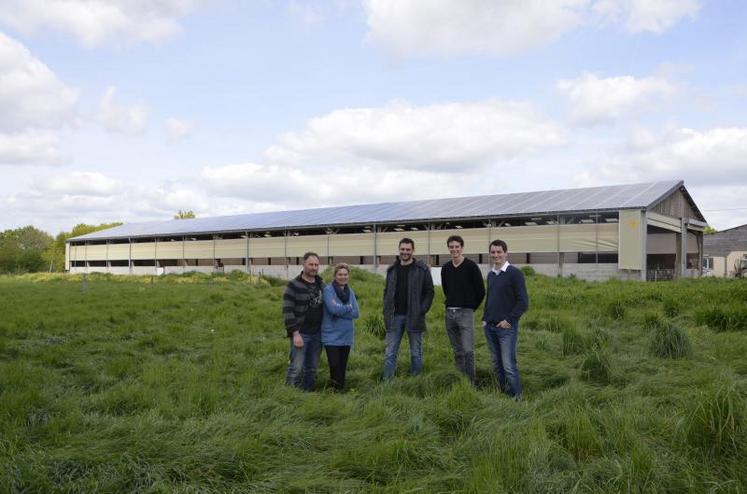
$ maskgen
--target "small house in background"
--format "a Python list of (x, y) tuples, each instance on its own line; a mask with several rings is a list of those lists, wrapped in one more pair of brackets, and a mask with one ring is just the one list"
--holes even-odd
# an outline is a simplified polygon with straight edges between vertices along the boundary
[(747, 259), (747, 224), (704, 236), (704, 271), (706, 275), (710, 275), (718, 277), (733, 277), (738, 274), (740, 267), (745, 261), (739, 261), (742, 259)]

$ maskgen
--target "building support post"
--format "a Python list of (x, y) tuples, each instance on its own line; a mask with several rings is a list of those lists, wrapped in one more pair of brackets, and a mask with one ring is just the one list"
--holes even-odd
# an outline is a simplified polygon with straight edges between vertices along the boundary
[(428, 248), (427, 252), (428, 258), (428, 266), (432, 266), (433, 260), (432, 261), (431, 248), (431, 232), (432, 224), (428, 222), (427, 227), (427, 236)]
[(373, 234), (373, 246), (374, 272), (378, 274), (378, 238), (377, 234), (378, 230), (378, 226), (374, 223), (372, 228)]
[(562, 255), (560, 251), (560, 239), (561, 227), (560, 223), (561, 219), (560, 215), (556, 215), (556, 245), (557, 261), (558, 277), (563, 277), (563, 270)]
[(246, 241), (246, 249), (245, 254), (246, 258), (245, 263), (245, 270), (247, 274), (251, 274), (250, 260), (249, 251), (249, 232), (244, 232), (245, 237)]
[(679, 250), (679, 268), (680, 276), (684, 279), (687, 275), (687, 265), (688, 237), (687, 226), (684, 218), (681, 218), (681, 230)]
[(698, 254), (698, 269), (699, 277), (703, 277), (703, 258), (704, 232), (700, 231), (695, 233), (697, 242)]
[(284, 254), (285, 274), (285, 278), (289, 280), (289, 273), (288, 250), (288, 232), (286, 229), (283, 233), (284, 241)]
[(155, 275), (158, 275), (158, 252), (157, 250), (158, 242), (157, 238), (154, 238), (154, 265)]
[(599, 219), (600, 215), (598, 214), (599, 213), (595, 214), (595, 261), (597, 271), (599, 262), (598, 258), (599, 256), (599, 230), (598, 232), (599, 224)]
[(641, 260), (641, 264), (640, 277), (641, 281), (647, 281), (647, 214), (646, 210), (643, 210), (641, 216)]

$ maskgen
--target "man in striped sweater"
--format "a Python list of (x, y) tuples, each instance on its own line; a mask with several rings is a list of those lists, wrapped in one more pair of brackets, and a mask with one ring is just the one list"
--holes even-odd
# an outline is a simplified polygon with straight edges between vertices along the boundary
[(283, 316), (286, 329), (290, 342), (290, 358), (286, 379), (286, 384), (301, 388), (306, 391), (311, 391), (314, 387), (321, 351), (321, 327), (323, 308), (322, 302), (323, 280), (318, 276), (319, 266), (319, 256), (313, 252), (306, 252), (303, 257), (303, 270), (297, 277), (289, 281), (283, 295)]

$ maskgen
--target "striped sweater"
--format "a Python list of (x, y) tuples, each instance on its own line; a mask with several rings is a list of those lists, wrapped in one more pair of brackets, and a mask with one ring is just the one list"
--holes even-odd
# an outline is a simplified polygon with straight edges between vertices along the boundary
[(311, 304), (321, 304), (321, 296), (324, 284), (320, 276), (315, 276), (315, 283), (318, 288), (318, 294), (316, 299), (312, 299), (313, 293), (309, 288), (309, 284), (303, 280), (300, 274), (295, 278), (290, 280), (287, 285), (284, 291), (282, 309), (285, 327), (288, 336), (292, 336), (293, 332), (301, 330), (307, 310)]

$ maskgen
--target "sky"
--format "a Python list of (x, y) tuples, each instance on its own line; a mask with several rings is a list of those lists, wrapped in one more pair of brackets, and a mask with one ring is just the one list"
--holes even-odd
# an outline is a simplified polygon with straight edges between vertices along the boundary
[(747, 224), (747, 4), (742, 0), (177, 0), (0, 0), (0, 230), (32, 225), (54, 234), (80, 224), (169, 220), (180, 210), (193, 210), (198, 217), (352, 204), (505, 193), (681, 179), (710, 224), (719, 230)]

